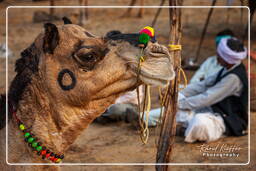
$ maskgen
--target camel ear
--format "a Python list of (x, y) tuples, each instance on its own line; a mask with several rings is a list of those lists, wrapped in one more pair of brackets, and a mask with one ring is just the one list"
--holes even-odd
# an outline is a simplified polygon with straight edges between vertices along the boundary
[(48, 53), (53, 54), (53, 53), (55, 49), (59, 43), (59, 35), (58, 30), (56, 26), (57, 25), (55, 25), (51, 23), (46, 23), (44, 26), (45, 32), (43, 40), (43, 49), (44, 53)]
[(72, 24), (72, 22), (69, 18), (65, 17), (62, 18), (62, 19), (64, 22), (64, 24)]

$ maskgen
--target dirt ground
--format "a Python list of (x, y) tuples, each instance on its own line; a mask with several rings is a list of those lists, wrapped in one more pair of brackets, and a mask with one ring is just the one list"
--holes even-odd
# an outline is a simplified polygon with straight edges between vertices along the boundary
[[(89, 126), (69, 149), (66, 154), (65, 162), (72, 163), (154, 163), (156, 154), (156, 142), (158, 134), (155, 128), (150, 128), (150, 136), (148, 144), (143, 145), (139, 137), (139, 132), (133, 129), (130, 124), (120, 122), (103, 125), (94, 123)], [(9, 48), (13, 51), (13, 55), (8, 60), (8, 82), (10, 82), (15, 75), (14, 68), (14, 64), (19, 55), (22, 50), (30, 45), (38, 34), (43, 31), (43, 23), (32, 23), (33, 15), (37, 10), (49, 12), (49, 9), (21, 8), (10, 8), (8, 11), (8, 40)], [(145, 14), (143, 18), (136, 18), (137, 9), (133, 10), (132, 17), (120, 17), (127, 9), (109, 9), (95, 8), (89, 10), (89, 19), (83, 27), (94, 34), (102, 36), (108, 31), (113, 30), (119, 30), (123, 32), (137, 32), (146, 25), (150, 25), (156, 12), (156, 9), (145, 9)], [(230, 146), (234, 145), (240, 147), (239, 153), (239, 157), (204, 157), (199, 147), (205, 143), (198, 143), (188, 144), (183, 142), (183, 137), (176, 137), (173, 153), (171, 159), (171, 163), (247, 163), (249, 159), (248, 156), (248, 140), (249, 136), (241, 137), (226, 137), (206, 145), (213, 147), (224, 145)], [(247, 11), (243, 9), (243, 15), (241, 20), (241, 9), (215, 9), (203, 44), (199, 61), (200, 63), (208, 57), (215, 54), (215, 47), (214, 38), (217, 32), (228, 27), (234, 31), (237, 37), (241, 38), (246, 27), (247, 15)], [(209, 9), (187, 8), (182, 10), (183, 33), (182, 42), (183, 49), (182, 54), (182, 58), (194, 57), (196, 52), (203, 26)], [(250, 164), (242, 166), (170, 166), (169, 169), (178, 171), (189, 170), (231, 170), (235, 171), (246, 170), (256, 170), (256, 141), (254, 141), (256, 136), (256, 112), (251, 112), (250, 120), (251, 124), (250, 135), (251, 139), (250, 152)], [(61, 166), (62, 170), (66, 171), (75, 170), (104, 170), (143, 171), (154, 170), (154, 166), (146, 165), (147, 166), (139, 165), (135, 166)], [(5, 42), (6, 31), (5, 30), (5, 8), (9, 5), (48, 5), (46, 1), (34, 2), (26, 0), (6, 0), (6, 2), (0, 4), (1, 15), (0, 22), (0, 28), (1, 32), (0, 39), (0, 43)], [(169, 30), (168, 9), (163, 9), (161, 14), (155, 27), (157, 39), (160, 43), (168, 45)], [(61, 17), (66, 16), (70, 17), (74, 23), (78, 23), (77, 18), (78, 10), (66, 8), (55, 10), (57, 16)], [(89, 5), (125, 5), (129, 4), (129, 0), (119, 0), (89, 1)], [(5, 92), (5, 58), (0, 57), (0, 93)], [(254, 18), (251, 36), (251, 44), (252, 48), (256, 49), (256, 18)], [(184, 0), (184, 5), (210, 5), (211, 1), (188, 0)], [(59, 0), (56, 5), (77, 5), (77, 1)], [(156, 91), (153, 91), (153, 108), (158, 106), (158, 99)], [(146, 5), (159, 5), (161, 1), (150, 0), (145, 2)], [(186, 71), (188, 79), (193, 75), (194, 71)], [(216, 5), (225, 5), (225, 3), (219, 1)], [(53, 21), (57, 24), (62, 24), (62, 21)], [(234, 5), (240, 5), (239, 1), (236, 0)]]

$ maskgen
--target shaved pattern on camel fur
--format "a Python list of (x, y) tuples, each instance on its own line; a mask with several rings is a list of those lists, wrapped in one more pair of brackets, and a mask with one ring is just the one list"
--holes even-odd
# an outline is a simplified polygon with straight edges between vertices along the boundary
[[(106, 110), (109, 105), (113, 104), (116, 98), (128, 91), (134, 89), (144, 81), (149, 84), (159, 85), (163, 85), (174, 77), (174, 73), (171, 67), (165, 68), (172, 65), (171, 57), (163, 46), (156, 43), (150, 43), (145, 50), (145, 61), (141, 67), (142, 73), (137, 81), (137, 75), (138, 58), (141, 54), (139, 48), (125, 40), (112, 40), (109, 38), (102, 38), (94, 36), (83, 28), (73, 24), (69, 24), (57, 27), (52, 24), (48, 24), (45, 32), (40, 34), (33, 43), (33, 55), (38, 57), (38, 66), (37, 70), (30, 70), (29, 80), (23, 90), (15, 105), (17, 109), (17, 115), (29, 129), (47, 148), (56, 153), (64, 153), (77, 138), (86, 127), (97, 117)], [(42, 159), (32, 152), (31, 148), (27, 146), (21, 133), (18, 129), (13, 119), (8, 125), (9, 133), (9, 141), (8, 161), (21, 163), (26, 162), (36, 162), (36, 163), (49, 162)], [(59, 85), (57, 80), (59, 72), (64, 69), (67, 69), (73, 72), (77, 82), (74, 88), (68, 91), (64, 91)], [(58, 34), (58, 40), (48, 40), (47, 31), (49, 31), (53, 34)], [(69, 84), (70, 79), (68, 76), (63, 78), (65, 84)], [(6, 128), (0, 130), (2, 138)], [(10, 90), (15, 89), (14, 83), (12, 83)], [(44, 47), (47, 42), (47, 48), (54, 48), (45, 50)], [(80, 63), (74, 58), (79, 56)], [(56, 41), (53, 45), (50, 41)], [(12, 98), (16, 95), (8, 95)], [(96, 56), (87, 55), (91, 53)], [(151, 68), (154, 72), (149, 72)]]

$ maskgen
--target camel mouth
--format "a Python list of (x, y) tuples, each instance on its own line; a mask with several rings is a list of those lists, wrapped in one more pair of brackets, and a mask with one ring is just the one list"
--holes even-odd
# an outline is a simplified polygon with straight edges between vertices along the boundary
[[(160, 86), (165, 86), (170, 80), (174, 79), (175, 75), (175, 73), (173, 69), (173, 60), (167, 48), (164, 46), (157, 43), (151, 43), (150, 41), (145, 49), (141, 49), (137, 47), (128, 44), (124, 42), (119, 45), (117, 52), (118, 56), (121, 56), (128, 64), (132, 70), (136, 75), (139, 74), (139, 79), (144, 83), (149, 85)], [(143, 57), (144, 61), (139, 64), (140, 58), (141, 57)]]
[(170, 80), (174, 79), (175, 75), (175, 73), (173, 69), (173, 62), (170, 54), (168, 50), (165, 46), (157, 44), (158, 43), (151, 43), (144, 51), (144, 55), (145, 61), (140, 63), (140, 75), (139, 77), (144, 84), (159, 86), (165, 86)]
[(145, 84), (159, 86), (165, 86), (170, 80), (174, 79), (175, 75), (175, 74), (172, 67), (171, 62), (169, 62), (167, 58), (154, 59), (150, 58), (149, 59), (141, 64), (140, 76), (139, 77)]

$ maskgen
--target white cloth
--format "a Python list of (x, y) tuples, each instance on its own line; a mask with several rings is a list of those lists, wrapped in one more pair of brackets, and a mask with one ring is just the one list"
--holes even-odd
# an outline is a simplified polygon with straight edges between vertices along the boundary
[(229, 39), (236, 39), (234, 38), (222, 38), (217, 48), (217, 51), (220, 57), (226, 61), (227, 63), (232, 64), (237, 64), (241, 62), (241, 60), (243, 60), (247, 55), (247, 50), (244, 46), (244, 51), (240, 52), (236, 52), (232, 50), (228, 47), (227, 43)]
[[(225, 130), (225, 126), (224, 121), (220, 115), (211, 113), (210, 112), (204, 113), (195, 113), (194, 111), (190, 110), (178, 110), (177, 113), (176, 118), (176, 122), (181, 124), (186, 128), (184, 141), (190, 143), (192, 143), (196, 141), (204, 141), (208, 142), (217, 140), (218, 139), (224, 134)], [(151, 128), (152, 127), (156, 126), (159, 122), (160, 112), (160, 108), (158, 108), (150, 111), (148, 124)], [(144, 117), (144, 121), (146, 121), (146, 117)]]
[(212, 113), (198, 113), (190, 120), (185, 132), (185, 142), (192, 143), (196, 141), (204, 141), (208, 142), (217, 140), (222, 136), (225, 131), (225, 126), (223, 118), (219, 115), (215, 115)]
[[(6, 56), (6, 55), (7, 49), (6, 51), (7, 48), (5, 43), (1, 44), (0, 42), (0, 58), (3, 58), (1, 57), (5, 58)], [(10, 50), (10, 46), (8, 49), (8, 57), (12, 57), (13, 56), (13, 52)]]
[(219, 71), (223, 67), (220, 65), (219, 64), (217, 60), (217, 56), (210, 56), (212, 57), (208, 57), (200, 66), (200, 67), (193, 76), (190, 81), (190, 83), (195, 83), (205, 79), (206, 78), (215, 73)]
[[(116, 99), (115, 104), (126, 104), (130, 103), (133, 104), (138, 105), (137, 93), (136, 89), (132, 91), (130, 91)], [(140, 100), (140, 104), (143, 100), (144, 95), (143, 87), (141, 86), (139, 86), (140, 98), (139, 96)]]

